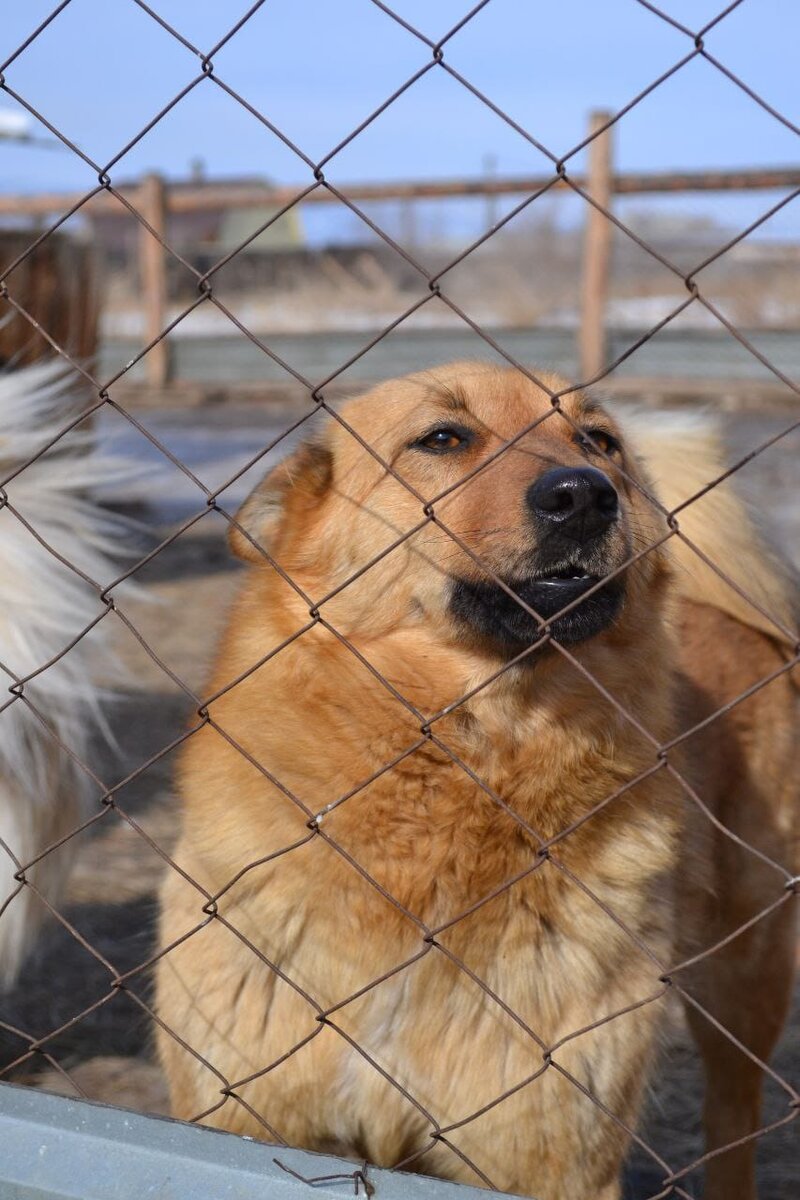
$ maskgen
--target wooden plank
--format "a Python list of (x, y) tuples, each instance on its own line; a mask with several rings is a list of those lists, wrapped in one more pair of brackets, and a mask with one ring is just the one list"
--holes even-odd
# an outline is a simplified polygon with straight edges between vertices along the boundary
[[(784, 190), (800, 188), (800, 167), (777, 167), (723, 171), (629, 173), (613, 175), (611, 182), (612, 193), (621, 195), (673, 192), (714, 192), (760, 190)], [(355, 202), (401, 199), (515, 195), (529, 195), (549, 185), (561, 190), (569, 186), (549, 175), (366, 183), (336, 183), (337, 189)], [(273, 188), (266, 185), (240, 185), (218, 182), (189, 187), (183, 183), (179, 189), (167, 188), (167, 208), (169, 212), (190, 212), (218, 208), (283, 207), (301, 194), (309, 183)], [(63, 213), (81, 202), (81, 193), (41, 193), (29, 195), (0, 194), (0, 215), (45, 216)], [(131, 218), (126, 209), (112, 194), (102, 192), (93, 197), (87, 211)], [(303, 198), (302, 204), (339, 202), (338, 197), (320, 185)], [(141, 187), (133, 186), (118, 189), (132, 205), (141, 212)], [(579, 187), (586, 189), (589, 182), (583, 175), (570, 176)]]
[[(160, 337), (167, 323), (167, 298), (166, 253), (159, 241), (145, 226), (141, 226), (139, 237), (139, 261), (146, 343), (156, 342), (147, 353), (144, 361), (148, 383), (154, 387), (161, 387), (167, 382), (169, 375), (169, 348), (167, 340)], [(166, 237), (166, 196), (163, 177), (151, 173), (143, 180), (139, 195), (139, 210), (154, 232), (162, 238)]]
[[(581, 319), (579, 337), (580, 379), (587, 382), (600, 372), (605, 364), (606, 352), (605, 320), (609, 283), (612, 224), (603, 211), (587, 204), (586, 211), (581, 289)], [(588, 147), (588, 176), (586, 192), (603, 210), (609, 210), (612, 196), (611, 183), (611, 130), (599, 133), (611, 118), (612, 114), (600, 110), (590, 114), (588, 133), (593, 138)]]
[[(0, 261), (10, 295), (54, 342), (73, 358), (87, 364), (91, 363), (97, 348), (98, 318), (97, 272), (93, 246), (58, 232), (46, 239), (31, 253), (25, 254), (31, 243), (31, 233), (21, 230), (2, 230), (0, 234)], [(12, 363), (16, 366), (23, 366), (55, 354), (49, 341), (9, 303), (0, 300), (0, 364)], [(12, 271), (7, 268), (22, 256)]]
[(714, 192), (758, 190), (788, 190), (800, 187), (800, 168), (796, 167), (684, 172), (627, 173), (614, 176), (612, 180), (612, 191), (617, 194), (635, 194), (677, 192)]

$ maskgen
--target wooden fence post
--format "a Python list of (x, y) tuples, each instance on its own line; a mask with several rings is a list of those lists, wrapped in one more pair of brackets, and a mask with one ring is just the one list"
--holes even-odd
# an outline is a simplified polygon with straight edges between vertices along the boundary
[[(167, 296), (166, 253), (157, 239), (142, 225), (139, 234), (139, 260), (146, 345), (159, 336), (167, 324)], [(142, 180), (138, 196), (134, 202), (153, 230), (163, 239), (166, 235), (166, 201), (164, 179), (158, 174), (149, 174)], [(144, 359), (147, 382), (155, 387), (165, 386), (169, 377), (169, 347), (167, 339), (159, 341), (149, 350)]]
[[(608, 294), (612, 225), (604, 214), (587, 204), (584, 244), (579, 344), (580, 356), (580, 380), (585, 381), (595, 376), (605, 366), (606, 348), (605, 314)], [(610, 130), (594, 138), (588, 148), (586, 190), (593, 200), (609, 211), (612, 195), (612, 143)], [(593, 134), (611, 119), (612, 113), (594, 110), (589, 117), (589, 133)]]

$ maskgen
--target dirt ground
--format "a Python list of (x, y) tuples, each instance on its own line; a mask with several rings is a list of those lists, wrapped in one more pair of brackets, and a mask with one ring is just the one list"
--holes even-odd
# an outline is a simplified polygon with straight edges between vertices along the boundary
[[(123, 990), (73, 1024), (67, 1023), (108, 993), (109, 972), (71, 933), (51, 920), (26, 965), (16, 990), (0, 999), (0, 1019), (36, 1038), (65, 1027), (46, 1047), (89, 1097), (154, 1112), (166, 1111), (164, 1087), (153, 1058), (153, 1028), (145, 1009)], [(126, 607), (140, 632), (174, 674), (199, 695), (217, 634), (236, 586), (238, 570), (224, 543), (225, 522), (211, 512), (136, 573), (140, 592)], [(145, 839), (118, 812), (111, 811), (80, 835), (78, 856), (63, 911), (68, 921), (122, 973), (145, 963), (153, 952), (157, 886), (165, 865)], [(129, 636), (121, 648), (138, 688), (111, 708), (117, 749), (98, 744), (95, 758), (103, 780), (121, 781), (182, 734), (194, 702)], [(687, 1163), (702, 1152), (700, 1132), (701, 1083), (697, 1061), (677, 1010), (673, 1017), (661, 1064), (653, 1080), (643, 1134), (673, 1166)], [(211, 463), (216, 455), (252, 453), (272, 435), (270, 420), (255, 412), (214, 411), (160, 415), (159, 436), (183, 435), (190, 419), (196, 461)], [(800, 529), (795, 437), (784, 439), (750, 467), (751, 490), (778, 540), (796, 559)], [(117, 804), (156, 843), (168, 852), (176, 834), (176, 813), (171, 784), (175, 753), (167, 753), (119, 789)], [(788, 1200), (800, 1195), (800, 1158), (796, 1123), (762, 1138), (759, 1163), (762, 1200)], [(732, 423), (732, 454), (741, 454), (790, 423), (786, 416), (741, 415)], [(800, 993), (798, 989), (794, 1013), (773, 1063), (779, 1074), (800, 1085)], [(636, 1152), (629, 1171), (627, 1200), (643, 1200), (659, 1192), (660, 1173)], [(192, 505), (174, 508), (144, 504), (138, 511), (153, 540), (167, 536)], [(4, 1078), (67, 1091), (66, 1081), (39, 1059), (29, 1059)], [(26, 1039), (0, 1031), (0, 1068), (24, 1053)], [(785, 1114), (785, 1095), (769, 1086), (765, 1123)], [(130, 980), (130, 992), (148, 1003), (151, 993), (147, 970)], [(698, 1178), (687, 1184), (701, 1194)]]

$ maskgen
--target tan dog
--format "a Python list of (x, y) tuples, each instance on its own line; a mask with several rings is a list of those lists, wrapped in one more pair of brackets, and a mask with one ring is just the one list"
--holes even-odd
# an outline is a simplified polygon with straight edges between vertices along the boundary
[[(707, 442), (678, 429), (648, 431), (644, 463), (604, 408), (576, 393), (561, 402), (571, 421), (552, 413), (458, 488), (457, 482), (551, 408), (549, 397), (517, 371), (457, 363), (382, 386), (343, 407), (342, 417), (387, 467), (337, 421), (271, 473), (243, 507), (231, 545), (253, 564), (232, 614), (211, 684), (210, 723), (188, 741), (180, 773), (185, 822), (175, 861), (208, 895), (172, 870), (163, 891), (162, 945), (173, 946), (158, 965), (158, 1016), (186, 1045), (163, 1033), (159, 1041), (176, 1115), (268, 1138), (558, 1200), (614, 1200), (666, 1001), (662, 970), (711, 946), (786, 893), (786, 876), (737, 845), (700, 810), (699, 801), (735, 834), (789, 867), (797, 760), (791, 732), (794, 694), (786, 672), (660, 759), (658, 749), (785, 664), (780, 630), (675, 538), (642, 554), (670, 532), (662, 511), (645, 495), (656, 475), (665, 504), (675, 506), (719, 473)], [(768, 1057), (787, 1010), (794, 948), (791, 901), (700, 963), (671, 976), (760, 1059)], [(792, 614), (780, 574), (755, 545), (743, 512), (717, 489), (680, 514), (681, 528), (788, 628)], [(688, 1012), (708, 1068), (708, 1145), (726, 1145), (758, 1128), (761, 1070), (690, 1003)], [(753, 1143), (710, 1159), (708, 1200), (747, 1200), (754, 1195)], [(565, 651), (543, 644), (531, 610), (546, 619)], [(688, 798), (671, 768), (676, 767), (698, 793)], [(442, 492), (430, 521), (422, 506)], [(522, 661), (480, 688), (520, 653)]]

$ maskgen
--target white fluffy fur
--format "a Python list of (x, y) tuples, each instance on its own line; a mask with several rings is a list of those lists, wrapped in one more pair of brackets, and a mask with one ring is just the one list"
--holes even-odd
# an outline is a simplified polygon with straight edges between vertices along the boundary
[[(674, 536), (668, 544), (677, 572), (678, 589), (692, 600), (708, 604), (787, 645), (793, 645), (798, 626), (797, 582), (785, 559), (772, 551), (749, 509), (735, 491), (736, 473), (676, 513), (680, 532), (712, 562), (731, 582), (724, 580), (682, 539)], [(619, 410), (620, 423), (645, 465), (658, 497), (668, 510), (673, 510), (721, 476), (727, 468), (720, 421), (704, 413), (635, 411)]]
[[(35, 462), (8, 479), (79, 412), (86, 402), (72, 394), (61, 366), (47, 363), (0, 374), (0, 481), (9, 480), (5, 487), (9, 506), (0, 508), (0, 705), (10, 697), (6, 688), (58, 655), (105, 607), (95, 589), (43, 547), (11, 510), (16, 510), (46, 543), (103, 587), (121, 572), (117, 559), (123, 522), (107, 513), (92, 497), (92, 489), (119, 478), (121, 463), (94, 450), (91, 430), (82, 427), (71, 432)], [(97, 789), (20, 698), (0, 713), (0, 837), (8, 850), (0, 846), (0, 908), (16, 889), (14, 856), (23, 865), (78, 824)], [(106, 728), (102, 710), (107, 698), (99, 680), (110, 675), (109, 625), (114, 615), (106, 618), (62, 658), (24, 686), (25, 693), (59, 740), (85, 761), (92, 733)], [(47, 908), (30, 888), (24, 886), (0, 915), (0, 987), (12, 983)], [(35, 865), (28, 877), (51, 902), (57, 902), (73, 855), (70, 842)]]

